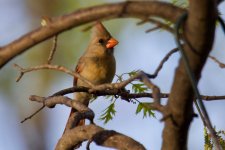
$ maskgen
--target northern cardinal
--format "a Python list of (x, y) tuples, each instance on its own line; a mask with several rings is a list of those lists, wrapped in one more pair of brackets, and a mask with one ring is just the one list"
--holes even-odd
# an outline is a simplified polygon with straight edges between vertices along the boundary
[[(97, 21), (92, 30), (92, 36), (86, 51), (84, 53), (80, 58), (76, 67), (76, 72), (80, 74), (82, 76), (96, 85), (107, 83), (111, 83), (113, 78), (115, 74), (116, 66), (116, 64), (113, 52), (114, 52), (113, 48), (118, 44), (117, 40), (113, 38), (103, 25), (102, 23), (98, 22)], [(80, 93), (75, 93), (74, 98), (85, 105), (88, 106), (89, 102), (92, 97), (92, 95), (84, 92), (78, 92)], [(73, 85), (76, 86), (81, 86), (88, 87), (88, 85), (77, 78), (74, 78), (74, 82)], [(75, 109), (72, 109), (68, 120), (67, 125), (70, 120), (70, 119), (76, 111)], [(77, 126), (84, 125), (84, 120), (81, 120), (78, 125), (74, 125)], [(65, 130), (72, 128), (67, 126), (66, 129)]]

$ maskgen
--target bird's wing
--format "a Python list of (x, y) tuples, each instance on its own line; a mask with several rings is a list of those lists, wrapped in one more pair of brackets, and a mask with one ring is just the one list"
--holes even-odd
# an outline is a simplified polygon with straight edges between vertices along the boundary
[[(85, 64), (84, 57), (81, 57), (79, 60), (75, 69), (75, 72), (79, 74), (81, 73), (83, 69)], [(76, 86), (77, 84), (77, 82), (78, 78), (76, 77), (74, 77), (73, 85)]]

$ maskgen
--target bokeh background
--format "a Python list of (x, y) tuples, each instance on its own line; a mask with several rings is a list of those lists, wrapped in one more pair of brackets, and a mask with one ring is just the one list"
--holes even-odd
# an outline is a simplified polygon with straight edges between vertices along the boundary
[[(52, 40), (48, 40), (32, 48), (28, 51), (14, 59), (3, 68), (0, 71), (0, 149), (11, 150), (52, 150), (61, 136), (68, 116), (70, 109), (64, 106), (57, 106), (53, 109), (45, 109), (40, 113), (31, 119), (22, 124), (20, 122), (42, 105), (28, 100), (28, 97), (33, 94), (44, 96), (48, 96), (59, 90), (72, 86), (73, 79), (69, 75), (54, 71), (37, 71), (26, 74), (19, 83), (14, 82), (19, 73), (12, 65), (16, 63), (24, 67), (28, 67), (43, 64), (47, 59), (52, 44)], [(117, 62), (117, 75), (139, 69), (153, 73), (159, 63), (168, 51), (176, 47), (173, 36), (171, 34), (161, 30), (156, 31), (146, 34), (146, 30), (153, 27), (150, 23), (139, 26), (135, 24), (140, 20), (134, 19), (116, 19), (103, 22), (115, 38), (119, 40), (119, 44), (115, 50), (115, 55)], [(0, 0), (0, 46), (6, 45), (14, 40), (40, 26), (42, 16), (56, 17), (62, 15), (87, 7), (110, 2), (117, 2), (120, 0), (97, 0), (93, 1), (71, 0), (64, 1), (60, 0), (40, 0), (36, 1), (28, 0)], [(155, 150), (160, 149), (162, 141), (162, 131), (164, 124), (159, 121), (162, 116), (156, 112), (156, 118), (143, 118), (142, 114), (135, 115), (137, 104), (129, 103), (118, 99), (116, 103), (116, 115), (112, 121), (105, 125), (99, 118), (103, 111), (111, 102), (100, 97), (89, 106), (96, 112), (95, 123), (108, 129), (112, 129), (127, 135), (143, 143), (146, 148)], [(85, 26), (70, 30), (59, 35), (57, 51), (53, 63), (73, 69), (79, 57), (84, 51), (89, 40), (90, 31), (86, 32), (81, 31)], [(221, 69), (210, 58), (205, 65), (199, 85), (201, 93), (205, 95), (225, 95), (225, 70)], [(169, 92), (172, 84), (175, 69), (178, 61), (179, 55), (175, 53), (164, 66), (158, 77), (152, 81), (159, 86), (162, 92)], [(204, 102), (208, 111), (211, 119), (216, 128), (225, 130), (224, 118), (225, 112), (225, 101)], [(200, 118), (194, 118), (190, 130), (188, 146), (189, 149), (203, 149), (204, 142), (203, 129), (203, 125)], [(216, 57), (225, 63), (225, 37), (219, 25), (217, 27), (214, 47), (211, 55)], [(223, 18), (225, 19), (225, 3), (222, 3), (219, 8)], [(90, 145), (92, 149), (107, 149), (98, 147), (94, 143)], [(167, 99), (162, 99), (163, 103), (166, 103)], [(148, 102), (149, 99), (142, 99)], [(84, 145), (81, 149), (85, 149)]]

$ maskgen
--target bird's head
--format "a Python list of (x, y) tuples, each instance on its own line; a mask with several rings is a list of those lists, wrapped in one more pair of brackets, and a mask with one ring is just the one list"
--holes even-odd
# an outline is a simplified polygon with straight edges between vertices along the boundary
[(111, 35), (103, 25), (101, 22), (95, 22), (97, 23), (93, 26), (91, 39), (88, 47), (88, 51), (89, 51), (94, 55), (104, 56), (105, 55), (112, 55), (114, 47), (118, 44), (118, 41), (111, 36)]

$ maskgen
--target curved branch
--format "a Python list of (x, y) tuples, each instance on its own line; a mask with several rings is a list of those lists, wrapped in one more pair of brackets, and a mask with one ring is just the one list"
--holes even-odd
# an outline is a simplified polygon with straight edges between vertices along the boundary
[(125, 2), (96, 6), (76, 11), (70, 14), (62, 16), (57, 18), (53, 18), (46, 26), (39, 27), (39, 28), (31, 32), (26, 34), (20, 38), (9, 44), (5, 46), (0, 48), (0, 69), (9, 61), (18, 55), (24, 52), (29, 48), (53, 36), (77, 26), (97, 20), (127, 17), (140, 18), (144, 19), (150, 16), (161, 17), (168, 20), (174, 22), (185, 10), (172, 5), (168, 3), (148, 1), (144, 1), (142, 2)]
[[(74, 115), (75, 120), (70, 121), (66, 128), (70, 129), (74, 127), (81, 119), (89, 119), (91, 123), (93, 123), (94, 113), (91, 109), (87, 107), (78, 101), (77, 100), (73, 100), (67, 97), (63, 96), (57, 96), (47, 97), (47, 98), (34, 95), (32, 95), (28, 98), (32, 101), (35, 101), (41, 103), (43, 103), (43, 107), (44, 106), (51, 108), (55, 107), (55, 105), (59, 104), (63, 104), (69, 107), (76, 109), (77, 111)], [(30, 119), (33, 115), (29, 118), (27, 119)]]
[[(214, 38), (215, 27), (215, 23), (217, 15), (216, 1), (212, 0), (205, 0), (199, 1), (189, 0), (190, 6), (188, 12), (188, 18), (183, 28), (183, 35), (185, 39), (184, 49), (189, 61), (190, 66), (197, 80), (199, 80), (203, 66), (204, 66), (206, 59), (212, 47), (213, 42)], [(162, 149), (170, 150), (187, 149), (187, 138), (188, 132), (193, 116), (193, 101), (191, 101), (194, 97), (193, 90), (182, 60), (180, 60), (178, 67), (177, 67), (167, 106), (168, 111), (171, 113), (169, 118), (165, 120), (165, 127), (163, 131), (163, 144)]]
[(144, 146), (138, 142), (131, 138), (127, 136), (122, 134), (115, 131), (106, 130), (96, 125), (87, 125), (85, 126), (80, 126), (72, 129), (63, 135), (59, 141), (58, 142), (55, 149), (58, 150), (64, 150), (71, 149), (81, 142), (88, 140), (94, 141), (97, 145), (99, 145), (114, 148), (118, 149), (135, 150), (145, 150)]
[(79, 74), (64, 67), (65, 66), (61, 66), (55, 65), (45, 64), (38, 66), (27, 68), (23, 68), (20, 66), (16, 64), (14, 64), (14, 68), (15, 66), (20, 72), (20, 74), (16, 80), (17, 82), (22, 78), (24, 74), (29, 72), (34, 71), (46, 69), (51, 70), (56, 70), (58, 71), (65, 72), (65, 73), (78, 78), (89, 85), (90, 87), (94, 87), (94, 85), (89, 81), (83, 77)]

